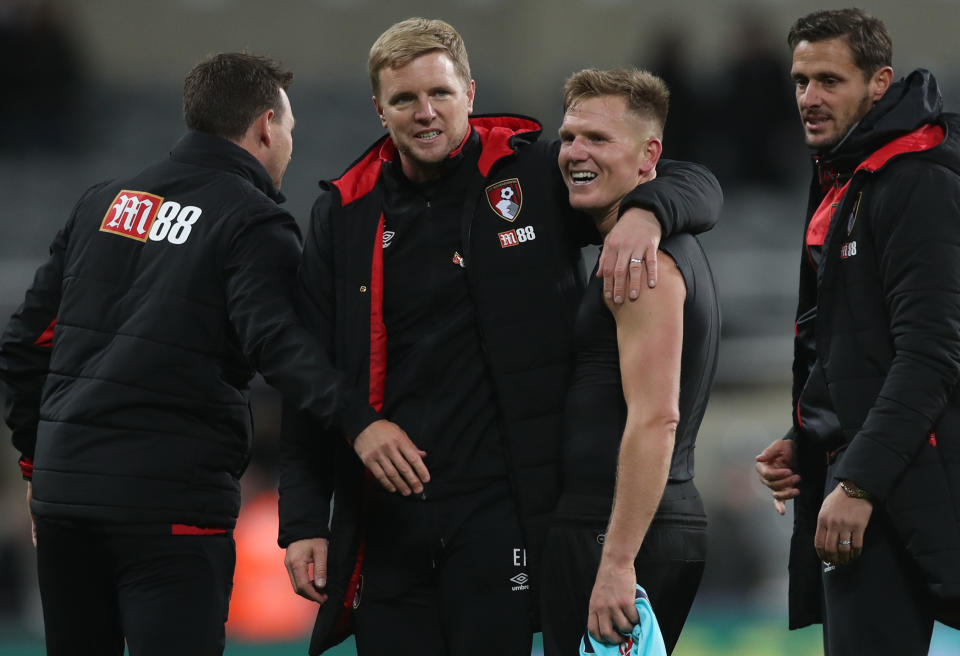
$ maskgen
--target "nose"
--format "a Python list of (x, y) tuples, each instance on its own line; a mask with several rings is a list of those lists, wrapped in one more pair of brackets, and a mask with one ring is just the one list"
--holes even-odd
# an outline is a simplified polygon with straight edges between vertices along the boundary
[(584, 141), (581, 137), (576, 137), (570, 141), (567, 148), (568, 157), (573, 161), (580, 161), (585, 160), (588, 156)]
[(427, 98), (419, 102), (414, 114), (414, 119), (419, 122), (428, 123), (436, 117), (436, 112), (429, 98)]
[(810, 82), (798, 95), (798, 103), (801, 108), (807, 108), (816, 107), (820, 105), (822, 101), (822, 96), (818, 85), (814, 82)]

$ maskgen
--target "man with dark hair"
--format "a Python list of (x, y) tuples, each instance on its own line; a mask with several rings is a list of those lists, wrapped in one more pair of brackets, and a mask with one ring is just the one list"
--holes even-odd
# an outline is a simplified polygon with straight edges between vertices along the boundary
[[(637, 621), (635, 586), (642, 585), (654, 609), (668, 654), (673, 650), (693, 602), (703, 572), (706, 550), (706, 516), (693, 477), (693, 451), (716, 369), (720, 331), (719, 305), (711, 269), (697, 239), (686, 233), (665, 238), (660, 246), (661, 281), (632, 304), (605, 303), (597, 279), (591, 280), (578, 310), (575, 326), (577, 344), (575, 366), (564, 410), (561, 494), (546, 544), (541, 601), (545, 655), (576, 654), (586, 626), (593, 638), (610, 644), (625, 643)], [(616, 224), (616, 212), (626, 194), (656, 178), (670, 94), (663, 80), (646, 71), (583, 69), (565, 83), (559, 164), (572, 207), (590, 214), (602, 235)], [(594, 184), (584, 185), (581, 180), (593, 176)]]
[[(574, 316), (585, 282), (579, 247), (601, 239), (589, 217), (571, 210), (557, 164), (558, 143), (539, 141), (540, 123), (521, 116), (471, 116), (476, 92), (462, 38), (444, 21), (415, 18), (392, 25), (373, 44), (368, 62), (376, 112), (387, 133), (337, 180), (321, 183), (324, 191), (314, 206), (300, 273), (302, 312), (349, 379), (368, 395), (369, 405), (355, 410), (349, 429), (312, 440), (317, 431), (287, 422), (280, 497), (280, 540), (295, 589), (305, 597), (331, 596), (320, 611), (310, 651), (317, 654), (356, 630), (359, 654), (382, 653), (385, 635), (394, 654), (530, 654), (536, 611), (535, 594), (545, 529), (558, 495), (561, 412), (572, 361)], [(658, 179), (627, 195), (623, 215), (604, 244), (605, 260), (622, 274), (619, 283), (604, 282), (614, 302), (624, 302), (626, 270), (635, 296), (647, 268), (651, 283), (662, 220), (664, 233), (711, 227), (722, 197), (714, 177), (700, 166), (663, 162)], [(324, 466), (332, 468), (336, 478), (324, 477)]]
[(789, 33), (796, 96), (807, 144), (814, 152), (815, 174), (811, 186), (800, 275), (793, 375), (793, 428), (756, 458), (760, 478), (772, 491), (777, 512), (784, 514), (786, 500), (796, 499), (790, 562), (790, 628), (823, 622), (826, 654), (926, 654), (935, 618), (960, 627), (960, 446), (960, 178), (960, 117), (945, 113), (933, 74), (921, 69), (894, 83), (891, 40), (882, 22), (856, 9), (815, 12), (798, 20)]
[(82, 196), (0, 340), (0, 376), (7, 385), (7, 416), (31, 500), (48, 654), (123, 654), (125, 641), (131, 655), (214, 654), (222, 652), (234, 562), (233, 530), (240, 503), (239, 479), (248, 462), (252, 427), (246, 389), (255, 369), (299, 407), (334, 425), (348, 399), (320, 348), (297, 321), (293, 295), (301, 242), (296, 222), (277, 203), (284, 199), (278, 190), (291, 155), (294, 118), (285, 90), (293, 77), (269, 60), (244, 54), (219, 54), (195, 67), (185, 84), (185, 113), (191, 129), (165, 159), (130, 177), (93, 186)]

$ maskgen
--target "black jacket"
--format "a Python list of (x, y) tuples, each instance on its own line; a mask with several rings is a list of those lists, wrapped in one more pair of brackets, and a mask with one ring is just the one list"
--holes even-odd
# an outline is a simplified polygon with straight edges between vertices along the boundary
[(0, 344), (0, 374), (7, 385), (7, 418), (27, 473), (33, 465), (33, 510), (38, 516), (81, 519), (115, 523), (165, 523), (231, 528), (240, 503), (239, 478), (247, 465), (252, 429), (246, 386), (256, 369), (302, 407), (331, 419), (346, 398), (339, 394), (338, 378), (297, 319), (292, 298), (300, 249), (299, 231), (292, 217), (276, 204), (283, 199), (261, 164), (243, 148), (217, 137), (193, 131), (182, 138), (168, 158), (127, 179), (98, 185), (86, 192), (53, 243), (49, 260), (40, 268), (22, 306), (11, 319)]
[[(523, 522), (533, 579), (549, 515), (559, 492), (560, 419), (572, 362), (573, 319), (583, 290), (584, 274), (579, 248), (597, 235), (589, 218), (571, 211), (557, 164), (558, 144), (537, 141), (541, 127), (534, 120), (513, 116), (471, 117), (472, 136), (482, 144), (472, 191), (464, 204), (462, 253), (498, 407), (499, 428), (509, 462), (509, 479)], [(304, 319), (318, 333), (349, 382), (369, 394), (369, 406), (345, 422), (353, 427), (344, 434), (329, 434), (323, 448), (307, 440), (313, 432), (287, 415), (280, 495), (280, 544), (284, 547), (295, 540), (330, 536), (328, 583), (329, 599), (321, 609), (309, 652), (316, 654), (343, 639), (350, 631), (349, 614), (356, 582), (354, 561), (361, 542), (364, 469), (348, 442), (377, 417), (382, 406), (387, 344), (382, 317), (382, 236), (385, 211), (390, 212), (380, 170), (396, 157), (392, 143), (386, 137), (378, 142), (339, 179), (321, 184), (324, 190), (314, 207), (299, 278)], [(630, 203), (657, 211), (666, 234), (691, 227), (704, 230), (715, 223), (721, 201), (717, 181), (701, 167), (663, 162), (658, 179), (634, 191)], [(513, 223), (497, 214), (485, 190), (515, 178), (522, 192), (522, 208)], [(501, 233), (522, 229), (536, 238), (522, 243), (501, 237)], [(334, 488), (337, 496), (330, 516), (330, 499)]]
[[(814, 551), (813, 537), (825, 482), (825, 449), (837, 460), (830, 489), (841, 479), (851, 480), (874, 496), (875, 512), (887, 512), (911, 556), (925, 573), (928, 588), (937, 596), (960, 600), (960, 407), (957, 383), (960, 378), (960, 116), (940, 113), (940, 95), (931, 73), (919, 70), (894, 85), (834, 151), (819, 156), (808, 209), (808, 226), (829, 187), (848, 185), (829, 223), (818, 269), (805, 252), (801, 261), (800, 294), (794, 368), (794, 429), (803, 484), (795, 508), (795, 525), (791, 553), (791, 628), (820, 621), (819, 561)], [(808, 435), (810, 421), (833, 424), (834, 444), (813, 444)], [(828, 407), (831, 418), (803, 415), (809, 405)]]

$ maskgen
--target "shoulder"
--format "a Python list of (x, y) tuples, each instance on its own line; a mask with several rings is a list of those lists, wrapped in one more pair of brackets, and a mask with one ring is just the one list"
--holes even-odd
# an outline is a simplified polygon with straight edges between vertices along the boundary
[(658, 274), (656, 287), (652, 288), (641, 285), (640, 293), (637, 299), (617, 305), (610, 300), (605, 300), (606, 304), (618, 323), (635, 320), (645, 315), (661, 313), (672, 307), (681, 307), (686, 297), (686, 283), (680, 267), (676, 259), (668, 252), (661, 250), (658, 255)]

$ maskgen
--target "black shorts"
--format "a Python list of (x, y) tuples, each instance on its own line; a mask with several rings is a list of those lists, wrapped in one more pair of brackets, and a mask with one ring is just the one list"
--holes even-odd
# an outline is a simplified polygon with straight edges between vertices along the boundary
[[(560, 501), (554, 522), (548, 534), (543, 562), (540, 602), (545, 656), (567, 656), (578, 654), (580, 640), (586, 628), (589, 602), (601, 556), (611, 504), (611, 499), (564, 494)], [(692, 482), (667, 485), (657, 515), (648, 530), (634, 564), (638, 583), (647, 591), (669, 654), (674, 648), (691, 607), (703, 573), (706, 555), (706, 519), (700, 497)]]
[(46, 653), (52, 656), (122, 656), (125, 642), (131, 656), (214, 655), (223, 654), (227, 615), (235, 561), (235, 548), (232, 534), (200, 535), (118, 534), (98, 525), (39, 519), (37, 523), (37, 563), (45, 627)]
[(473, 493), (437, 500), (418, 500), (379, 492), (369, 521), (359, 600), (355, 612), (355, 627), (358, 655), (370, 656), (379, 654), (429, 656), (529, 656), (532, 645), (531, 598), (529, 577), (518, 516), (505, 481)]

